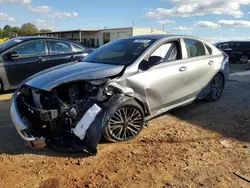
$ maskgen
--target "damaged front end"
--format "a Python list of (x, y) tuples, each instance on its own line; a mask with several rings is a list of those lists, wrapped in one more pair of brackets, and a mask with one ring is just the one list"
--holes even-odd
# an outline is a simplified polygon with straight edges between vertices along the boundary
[(50, 91), (46, 91), (34, 88), (24, 84), (19, 90), (14, 93), (11, 104), (11, 116), (17, 130), (21, 137), (30, 144), (33, 148), (43, 148), (45, 147), (68, 151), (87, 151), (93, 154), (97, 152), (96, 148), (101, 136), (110, 116), (114, 113), (111, 106), (116, 103), (122, 96), (119, 90), (108, 84), (110, 80), (106, 79), (101, 79), (103, 80), (86, 81), (64, 84)]

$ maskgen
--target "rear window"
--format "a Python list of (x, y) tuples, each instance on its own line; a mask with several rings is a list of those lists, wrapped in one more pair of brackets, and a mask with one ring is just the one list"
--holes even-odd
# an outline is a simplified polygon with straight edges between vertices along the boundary
[(47, 42), (49, 43), (50, 50), (52, 54), (68, 53), (71, 53), (72, 51), (72, 49), (69, 43), (60, 41), (51, 41)]
[(206, 51), (204, 46), (203, 43), (200, 42), (196, 40), (190, 39), (184, 39), (185, 44), (187, 49), (188, 58), (197, 57), (206, 55)]
[(205, 45), (209, 54), (212, 54), (212, 49), (207, 45)]

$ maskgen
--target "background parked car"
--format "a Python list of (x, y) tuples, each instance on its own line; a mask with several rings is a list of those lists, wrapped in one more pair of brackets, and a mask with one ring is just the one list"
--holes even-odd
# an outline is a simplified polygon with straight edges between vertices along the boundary
[(233, 63), (239, 63), (244, 64), (248, 63), (248, 62), (250, 58), (250, 41), (230, 41), (228, 42), (224, 42), (215, 44), (215, 46), (226, 53), (229, 57), (230, 62)]
[(42, 37), (21, 37), (6, 41), (0, 44), (0, 90), (4, 90), (15, 89), (22, 81), (36, 73), (48, 68), (59, 65), (65, 63), (74, 61), (78, 61), (86, 56), (94, 50), (90, 49), (80, 44), (70, 41), (63, 39), (58, 38)]

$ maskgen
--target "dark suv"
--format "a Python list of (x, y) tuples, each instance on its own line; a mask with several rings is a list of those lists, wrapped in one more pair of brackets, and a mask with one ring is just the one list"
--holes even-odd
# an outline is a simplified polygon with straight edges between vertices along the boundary
[(19, 38), (15, 38), (2, 43), (0, 43), (0, 91), (4, 90), (15, 89), (22, 81), (38, 72), (48, 68), (69, 62), (78, 61), (82, 59), (89, 54), (93, 50), (72, 41), (69, 41), (64, 39), (47, 37), (21, 37)]
[(228, 42), (224, 42), (215, 44), (215, 46), (226, 53), (229, 57), (230, 62), (232, 63), (236, 63), (247, 64), (250, 59), (250, 42), (248, 41), (230, 41)]

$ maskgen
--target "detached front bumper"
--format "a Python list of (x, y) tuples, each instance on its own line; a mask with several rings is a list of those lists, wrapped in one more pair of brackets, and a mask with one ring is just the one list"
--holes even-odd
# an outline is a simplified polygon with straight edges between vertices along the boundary
[(46, 146), (45, 139), (43, 138), (39, 138), (32, 136), (34, 135), (29, 134), (28, 127), (24, 120), (21, 117), (18, 111), (16, 100), (19, 93), (16, 91), (13, 95), (11, 101), (11, 106), (10, 110), (11, 118), (15, 126), (17, 131), (22, 138), (23, 139), (27, 142), (28, 142), (29, 145), (34, 148), (43, 148)]

